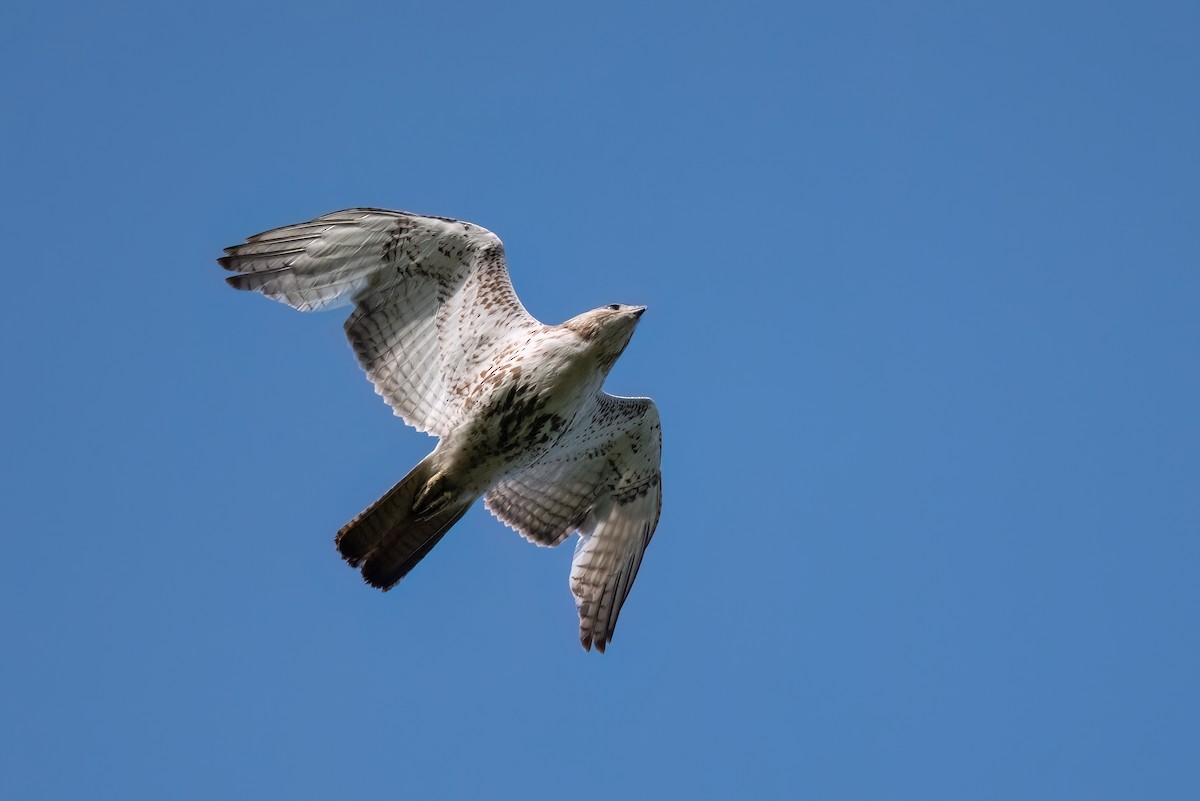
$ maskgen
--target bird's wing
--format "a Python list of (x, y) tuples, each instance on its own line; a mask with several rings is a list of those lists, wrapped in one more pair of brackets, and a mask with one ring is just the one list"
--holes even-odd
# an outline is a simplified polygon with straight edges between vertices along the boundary
[(485, 505), (498, 519), (539, 545), (558, 545), (574, 530), (580, 533), (569, 581), (578, 607), (581, 643), (589, 650), (593, 644), (601, 653), (611, 640), (620, 610), (638, 572), (644, 551), (656, 528), (661, 508), (661, 428), (657, 408), (651, 399), (614, 397), (600, 391), (588, 417), (576, 420), (554, 447), (534, 465), (501, 481), (485, 496)]
[(488, 362), (506, 338), (542, 327), (523, 307), (512, 289), (500, 238), (480, 226), (452, 219), (375, 209), (349, 209), (253, 236), (243, 244), (228, 248), (218, 263), (235, 274), (226, 279), (234, 288), (255, 291), (304, 312), (353, 303), (355, 308), (345, 324), (346, 335), (375, 389), (410, 426), (441, 437), (461, 419), (464, 395), (474, 385), (480, 365)]

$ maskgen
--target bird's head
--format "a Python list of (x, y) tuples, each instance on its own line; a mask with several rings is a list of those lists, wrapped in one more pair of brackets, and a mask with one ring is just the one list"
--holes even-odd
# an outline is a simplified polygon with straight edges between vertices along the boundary
[(564, 323), (563, 326), (573, 331), (592, 348), (600, 351), (602, 360), (607, 362), (607, 368), (620, 355), (628, 344), (635, 328), (646, 307), (617, 304), (611, 304), (580, 314)]

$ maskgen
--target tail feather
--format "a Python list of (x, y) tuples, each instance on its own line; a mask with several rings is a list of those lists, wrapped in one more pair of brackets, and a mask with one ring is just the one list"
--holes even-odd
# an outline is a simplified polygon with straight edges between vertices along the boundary
[(335, 542), (343, 558), (353, 567), (359, 567), (366, 582), (384, 590), (390, 589), (420, 562), (469, 508), (473, 499), (457, 505), (451, 505), (429, 517), (418, 519), (413, 512), (414, 499), (432, 475), (428, 456), (388, 492), (345, 526), (337, 534)]

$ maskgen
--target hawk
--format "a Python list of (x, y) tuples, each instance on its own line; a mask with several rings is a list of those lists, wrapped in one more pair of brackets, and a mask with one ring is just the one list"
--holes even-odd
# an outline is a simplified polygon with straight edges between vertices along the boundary
[(344, 329), (357, 359), (378, 393), (408, 425), (439, 438), (437, 446), (407, 476), (339, 531), (334, 540), (341, 555), (370, 585), (388, 591), (430, 551), (480, 496), (491, 514), (538, 546), (555, 546), (579, 532), (569, 579), (580, 621), (579, 636), (584, 649), (605, 651), (659, 518), (661, 506), (661, 434), (658, 410), (651, 399), (613, 396), (602, 391), (603, 382), (630, 339), (645, 307), (613, 304), (585, 312), (559, 325), (545, 325), (526, 312), (512, 288), (501, 239), (483, 227), (453, 219), (362, 207), (334, 212), (313, 220), (260, 233), (226, 250), (218, 264), (234, 273), (226, 279), (235, 289), (253, 291), (304, 312), (352, 304)]

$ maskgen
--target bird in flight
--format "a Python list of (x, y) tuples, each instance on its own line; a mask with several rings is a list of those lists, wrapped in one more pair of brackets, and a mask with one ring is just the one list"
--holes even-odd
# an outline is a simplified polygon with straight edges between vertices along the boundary
[(570, 587), (577, 606), (582, 647), (604, 652), (657, 524), (661, 507), (661, 431), (658, 410), (651, 399), (611, 396), (600, 389), (631, 337), (645, 307), (613, 304), (585, 312), (559, 325), (545, 325), (527, 313), (512, 288), (501, 240), (490, 231), (465, 221), (362, 207), (254, 235), (219, 259), (235, 289), (254, 291), (304, 312), (352, 304), (344, 329), (358, 360), (377, 392), (408, 425), (439, 438), (437, 446), (407, 476), (339, 531), (334, 540), (343, 558), (372, 586), (390, 590), (424, 557), (479, 497), (498, 519), (538, 546), (555, 546), (579, 532), (570, 574)]

